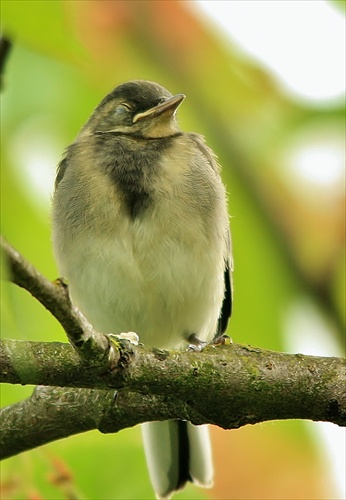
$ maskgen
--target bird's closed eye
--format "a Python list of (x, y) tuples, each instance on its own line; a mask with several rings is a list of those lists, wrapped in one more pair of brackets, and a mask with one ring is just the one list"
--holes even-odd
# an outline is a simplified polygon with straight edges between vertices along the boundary
[(132, 109), (130, 105), (128, 103), (124, 102), (119, 105), (121, 106), (127, 110), (130, 111), (132, 111)]
[(118, 114), (127, 113), (131, 111), (132, 111), (131, 106), (129, 104), (125, 103), (122, 103), (118, 105), (115, 110), (115, 114)]

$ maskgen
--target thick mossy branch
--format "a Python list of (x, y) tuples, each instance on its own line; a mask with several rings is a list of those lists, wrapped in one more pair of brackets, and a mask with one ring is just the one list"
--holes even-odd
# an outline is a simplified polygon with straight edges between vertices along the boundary
[[(102, 432), (114, 432), (147, 421), (177, 418), (191, 421), (196, 424), (212, 423), (228, 430), (268, 420), (297, 418), (332, 422), (342, 426), (346, 426), (345, 360), (337, 358), (321, 358), (309, 356), (284, 354), (237, 345), (209, 347), (202, 353), (157, 351), (140, 346), (123, 351), (123, 358), (114, 369), (106, 373), (100, 373), (94, 368), (83, 364), (72, 348), (66, 344), (51, 344), (14, 341), (4, 341), (1, 347), (1, 380), (16, 383), (33, 383), (60, 384), (65, 387), (37, 387), (31, 398), (3, 409), (1, 413), (2, 428), (0, 446), (2, 459), (60, 438), (97, 428)], [(24, 352), (28, 353), (25, 365), (20, 360)], [(14, 367), (18, 363), (20, 372)]]
[[(202, 353), (157, 351), (143, 347), (130, 347), (129, 357), (125, 356), (119, 364), (107, 373), (101, 373), (94, 368), (82, 363), (72, 348), (66, 344), (51, 344), (10, 341), (5, 341), (1, 347), (2, 381), (18, 383), (31, 383), (60, 384), (65, 387), (37, 387), (31, 398), (3, 409), (1, 413), (2, 428), (0, 445), (1, 457), (5, 458), (54, 440), (92, 429), (98, 429), (102, 432), (114, 432), (147, 421), (177, 418), (191, 421), (196, 424), (212, 423), (228, 430), (268, 420), (298, 418), (327, 421), (346, 426), (345, 361), (337, 358), (321, 358), (310, 356), (284, 354), (237, 345), (209, 347)], [(21, 371), (16, 370), (13, 361), (18, 346), (19, 355), (17, 361)], [(23, 352), (27, 352), (27, 362), (22, 366), (21, 357)], [(92, 389), (76, 387), (97, 387)]]
[[(236, 344), (207, 347), (203, 352), (166, 351), (128, 344), (119, 350), (120, 358), (118, 363), (109, 367), (107, 371), (101, 371), (99, 366), (92, 366), (83, 361), (68, 344), (27, 342), (23, 341), (3, 340), (0, 345), (1, 382), (101, 389), (122, 389), (143, 395), (154, 395), (182, 402), (189, 415), (177, 415), (199, 423), (210, 422), (227, 429), (267, 420), (296, 418), (327, 421), (346, 426), (346, 361), (338, 358), (327, 358), (279, 353)], [(151, 414), (149, 410), (143, 421), (150, 420)]]

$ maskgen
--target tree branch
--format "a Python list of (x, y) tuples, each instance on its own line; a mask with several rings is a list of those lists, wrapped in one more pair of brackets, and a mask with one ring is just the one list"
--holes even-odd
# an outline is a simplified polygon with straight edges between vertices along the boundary
[[(197, 424), (210, 423), (229, 429), (270, 420), (295, 418), (327, 421), (346, 426), (346, 361), (338, 358), (327, 358), (279, 353), (236, 344), (208, 346), (203, 352), (168, 351), (133, 345), (126, 341), (114, 340), (109, 336), (98, 334), (71, 305), (63, 285), (49, 282), (3, 240), (2, 245), (10, 264), (14, 282), (28, 290), (54, 314), (64, 326), (73, 345), (65, 344), (4, 340), (0, 342), (0, 382), (45, 385), (36, 389), (31, 398), (3, 409), (1, 413), (2, 429), (1, 449), (4, 458), (62, 437), (96, 428), (103, 432), (115, 432), (142, 422), (179, 418)], [(94, 348), (96, 355), (96, 362), (92, 355)]]
[[(202, 352), (163, 351), (146, 347), (129, 345), (121, 350), (121, 361), (106, 373), (84, 362), (68, 344), (27, 342), (23, 341), (5, 340), (0, 343), (1, 382), (29, 384), (59, 385), (66, 388), (39, 388), (30, 399), (4, 409), (3, 450), (4, 455), (14, 452), (14, 439), (20, 452), (25, 445), (31, 447), (95, 427), (104, 432), (113, 432), (146, 421), (177, 418), (191, 421), (196, 424), (211, 423), (226, 429), (230, 429), (269, 420), (294, 418), (329, 421), (342, 426), (346, 426), (346, 361), (342, 359), (286, 354), (238, 345), (209, 346)], [(114, 403), (114, 389), (121, 389)]]
[(38, 386), (30, 398), (1, 410), (2, 431), (0, 441), (0, 458), (4, 459), (53, 441), (86, 431), (96, 429), (104, 433), (113, 433), (149, 420), (163, 420), (171, 418), (180, 418), (183, 414), (187, 417), (194, 412), (185, 410), (183, 402), (167, 398), (163, 396), (135, 394), (123, 389), (121, 392), (84, 389), (49, 387)]
[(91, 363), (108, 365), (110, 357), (115, 363), (119, 358), (107, 336), (96, 332), (90, 324), (77, 308), (73, 307), (69, 299), (67, 287), (63, 280), (59, 279), (53, 282), (48, 280), (28, 262), (1, 236), (0, 239), (0, 246), (7, 259), (12, 281), (17, 285), (27, 290), (60, 322), (66, 333), (70, 342), (78, 351), (80, 355)]

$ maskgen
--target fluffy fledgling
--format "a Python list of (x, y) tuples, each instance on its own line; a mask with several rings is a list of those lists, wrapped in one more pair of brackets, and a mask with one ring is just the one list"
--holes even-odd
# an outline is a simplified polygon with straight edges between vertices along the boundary
[[(68, 281), (71, 299), (99, 332), (117, 334), (134, 330), (142, 343), (160, 348), (172, 349), (181, 348), (197, 339), (207, 342), (225, 331), (231, 311), (231, 251), (226, 196), (215, 157), (200, 135), (180, 131), (176, 121), (176, 110), (185, 97), (182, 93), (174, 96), (154, 82), (135, 80), (120, 85), (104, 98), (67, 151), (58, 169), (53, 205), (53, 245), (60, 272)], [(145, 449), (150, 476), (158, 498), (167, 498), (189, 480), (204, 486), (211, 486), (213, 471), (207, 427), (179, 421), (146, 423), (142, 426)]]

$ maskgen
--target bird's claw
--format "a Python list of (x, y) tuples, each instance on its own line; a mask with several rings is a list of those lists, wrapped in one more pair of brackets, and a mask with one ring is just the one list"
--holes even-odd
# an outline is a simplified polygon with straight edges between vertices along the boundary
[(189, 343), (187, 349), (189, 351), (198, 352), (200, 352), (207, 346), (207, 342), (200, 340), (195, 334), (191, 334), (188, 338)]

